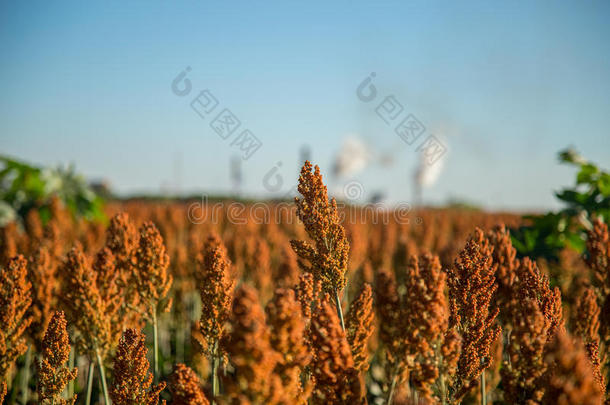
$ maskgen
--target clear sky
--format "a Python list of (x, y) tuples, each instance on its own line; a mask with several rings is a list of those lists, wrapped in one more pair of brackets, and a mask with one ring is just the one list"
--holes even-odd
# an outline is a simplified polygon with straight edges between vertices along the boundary
[[(504, 208), (518, 209), (555, 207), (552, 191), (573, 182), (573, 170), (557, 164), (557, 151), (572, 144), (587, 157), (608, 169), (610, 154), (610, 1), (440, 2), (258, 2), (150, 1), (81, 1), (3, 1), (0, 5), (0, 152), (45, 165), (71, 162), (91, 179), (106, 178), (117, 192), (158, 191), (163, 187), (221, 192), (231, 191), (229, 159), (240, 152), (211, 129), (210, 122), (221, 108), (229, 108), (247, 129), (262, 141), (262, 147), (243, 164), (245, 193), (264, 196), (263, 176), (280, 160), (285, 189), (295, 179), (300, 146), (309, 144), (312, 158), (327, 174), (344, 139), (352, 134), (364, 140), (374, 155), (392, 157), (390, 166), (374, 162), (363, 171), (334, 182), (359, 181), (368, 195), (381, 190), (395, 201), (412, 201), (412, 169), (417, 163), (416, 147), (405, 144), (374, 112), (378, 101), (391, 94), (426, 127), (427, 133), (442, 137), (449, 149), (439, 181), (423, 194), (427, 202), (442, 202), (452, 197), (467, 199), (493, 209)], [(212, 116), (199, 117), (189, 104), (205, 88), (220, 102)], [(356, 97), (356, 88), (372, 71), (379, 97), (367, 104)], [(192, 92), (181, 98), (171, 91), (172, 80), (189, 65)]]

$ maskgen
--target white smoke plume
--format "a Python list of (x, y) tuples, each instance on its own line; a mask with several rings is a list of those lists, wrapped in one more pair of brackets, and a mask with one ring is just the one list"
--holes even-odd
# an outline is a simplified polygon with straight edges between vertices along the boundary
[(332, 171), (335, 178), (344, 178), (352, 176), (362, 171), (370, 164), (373, 159), (373, 155), (370, 148), (366, 145), (364, 141), (355, 136), (349, 136), (344, 140), (341, 148), (335, 158), (333, 165)]
[[(447, 153), (444, 153), (437, 158), (432, 164), (425, 155), (424, 151), (420, 151), (418, 163), (415, 169), (414, 176), (415, 202), (417, 206), (422, 205), (422, 197), (423, 189), (428, 188), (435, 184), (438, 180), (443, 169), (447, 155)], [(446, 148), (447, 143), (446, 139), (442, 139), (441, 141)]]

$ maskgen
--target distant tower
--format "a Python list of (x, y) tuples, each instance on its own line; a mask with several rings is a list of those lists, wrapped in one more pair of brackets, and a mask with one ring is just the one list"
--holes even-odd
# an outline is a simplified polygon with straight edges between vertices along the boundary
[(241, 189), (243, 177), (242, 176), (242, 159), (238, 156), (233, 156), (230, 160), (230, 174), (233, 191), (236, 197), (239, 197), (241, 194)]

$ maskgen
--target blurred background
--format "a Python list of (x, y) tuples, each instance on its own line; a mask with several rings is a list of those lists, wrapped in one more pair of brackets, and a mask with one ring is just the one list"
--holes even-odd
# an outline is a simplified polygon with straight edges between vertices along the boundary
[[(602, 167), (610, 161), (610, 41), (610, 3), (605, 1), (573, 2), (400, 2), (215, 3), (198, 1), (10, 2), (0, 4), (0, 154), (43, 167), (73, 164), (89, 181), (105, 186), (120, 196), (142, 195), (185, 196), (198, 194), (237, 195), (252, 198), (282, 198), (293, 194), (301, 161), (306, 158), (321, 166), (332, 193), (358, 202), (375, 201), (421, 203), (428, 205), (467, 203), (491, 210), (537, 211), (559, 207), (552, 192), (572, 182), (574, 169), (559, 165), (556, 152), (571, 145)], [(424, 153), (433, 140), (437, 153), (432, 160)]]

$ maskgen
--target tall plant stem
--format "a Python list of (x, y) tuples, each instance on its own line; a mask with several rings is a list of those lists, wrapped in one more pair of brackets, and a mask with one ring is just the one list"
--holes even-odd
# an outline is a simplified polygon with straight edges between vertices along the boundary
[(185, 327), (181, 327), (185, 325), (185, 321), (181, 318), (177, 323), (175, 341), (176, 346), (175, 350), (176, 356), (176, 361), (179, 363), (184, 363), (185, 349), (185, 331), (188, 329)]
[(157, 383), (159, 378), (158, 357), (158, 324), (157, 319), (156, 308), (152, 305), (152, 316), (153, 338), (153, 345), (154, 379), (155, 383)]
[(335, 289), (335, 302), (338, 315), (340, 320), (341, 326), (343, 331), (345, 331), (345, 327), (343, 313), (339, 295), (339, 293), (338, 289)]
[[(68, 362), (70, 370), (74, 369), (76, 356), (75, 349), (76, 348), (71, 348)], [(68, 383), (68, 387), (67, 398), (73, 398), (75, 389), (74, 386), (74, 380), (70, 380)]]
[(398, 376), (395, 372), (392, 378), (391, 384), (387, 401), (387, 405), (391, 405), (393, 403), (393, 399), (397, 383)]
[(218, 379), (217, 372), (219, 364), (218, 349), (218, 340), (214, 344), (212, 359), (212, 369), (211, 373), (212, 391), (212, 404), (216, 404), (215, 399), (218, 394)]
[(24, 367), (23, 372), (21, 376), (21, 392), (22, 402), (24, 405), (27, 404), (29, 395), (29, 384), (31, 363), (32, 359), (32, 355), (31, 346), (28, 346), (27, 350), (25, 354)]
[(96, 349), (96, 354), (99, 368), (102, 385), (102, 387), (104, 398), (105, 405), (110, 405), (110, 401), (109, 398), (107, 385), (105, 375), (105, 371), (102, 359), (98, 349)]
[(95, 361), (90, 361), (88, 370), (87, 381), (86, 401), (85, 403), (86, 405), (90, 405), (93, 381), (93, 377), (95, 366)]
[(482, 405), (486, 405), (487, 404), (486, 391), (486, 387), (485, 370), (483, 370), (483, 371), (481, 374), (481, 403)]
[(441, 373), (439, 378), (440, 382), (440, 390), (442, 405), (446, 405), (447, 404), (446, 391), (446, 387), (444, 375), (445, 374)]

